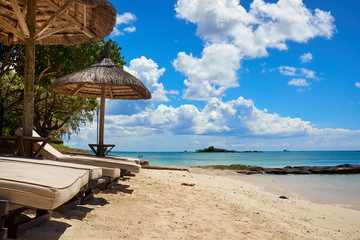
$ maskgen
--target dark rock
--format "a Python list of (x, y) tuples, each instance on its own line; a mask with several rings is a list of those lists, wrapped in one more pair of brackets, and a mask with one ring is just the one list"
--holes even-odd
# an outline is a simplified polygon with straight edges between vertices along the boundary
[(283, 168), (264, 168), (253, 166), (247, 170), (237, 171), (237, 173), (248, 174), (256, 174), (261, 173), (281, 175), (290, 174), (360, 174), (360, 165), (348, 164), (341, 164), (343, 165), (331, 166), (294, 166), (296, 167), (287, 166)]

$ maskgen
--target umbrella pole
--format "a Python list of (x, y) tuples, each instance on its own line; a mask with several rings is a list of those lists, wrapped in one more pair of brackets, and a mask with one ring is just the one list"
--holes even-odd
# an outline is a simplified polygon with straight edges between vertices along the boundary
[(105, 94), (106, 92), (105, 87), (103, 84), (101, 87), (101, 94), (100, 111), (100, 121), (99, 138), (99, 144), (102, 145), (104, 144), (104, 124), (105, 106)]
[(97, 138), (96, 143), (99, 144), (99, 105), (96, 110), (97, 122)]
[[(26, 38), (25, 42), (26, 46), (25, 51), (25, 66), (24, 89), (24, 98), (23, 127), (23, 136), (32, 136), (33, 125), (34, 111), (34, 89), (35, 67), (35, 42), (34, 35), (35, 31), (36, 11), (36, 0), (27, 0), (27, 14), (26, 18), (29, 31), (29, 38)], [(29, 143), (24, 146), (26, 156), (31, 156), (31, 148)]]

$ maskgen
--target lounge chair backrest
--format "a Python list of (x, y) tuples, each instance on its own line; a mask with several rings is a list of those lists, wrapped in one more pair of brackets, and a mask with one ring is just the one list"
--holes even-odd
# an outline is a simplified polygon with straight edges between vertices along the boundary
[[(59, 158), (64, 157), (64, 155), (60, 152), (58, 151), (49, 144), (46, 144), (44, 148), (41, 152), (41, 155), (45, 157), (46, 159), (51, 160), (56, 160)], [(22, 136), (22, 129), (20, 128), (18, 128), (15, 133), (17, 135)], [(40, 137), (40, 136), (37, 132), (33, 130), (33, 136), (36, 137)], [(37, 145), (41, 145), (41, 143), (36, 143)]]

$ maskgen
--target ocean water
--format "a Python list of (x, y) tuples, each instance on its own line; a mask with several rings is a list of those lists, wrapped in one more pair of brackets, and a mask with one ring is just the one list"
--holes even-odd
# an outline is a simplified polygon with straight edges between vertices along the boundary
[(151, 165), (174, 166), (193, 166), (216, 165), (226, 165), (237, 164), (252, 165), (266, 167), (305, 166), (327, 166), (343, 164), (360, 164), (360, 151), (310, 151), (278, 152), (251, 153), (206, 153), (184, 152), (110, 152), (113, 154), (137, 158), (139, 155), (144, 157), (141, 158), (149, 161)]
[[(205, 153), (183, 152), (110, 152), (113, 154), (137, 158), (140, 154), (144, 160), (148, 160), (151, 165), (174, 166), (192, 166), (240, 164), (267, 167), (304, 166), (330, 166), (344, 164), (360, 164), (360, 151), (355, 151), (294, 151), (290, 152), (274, 152), (252, 153)], [(259, 186), (264, 190), (276, 194), (308, 200), (319, 203), (339, 205), (360, 211), (360, 174), (344, 175), (270, 175), (260, 174), (258, 175), (240, 175), (235, 177), (241, 180), (253, 183)]]

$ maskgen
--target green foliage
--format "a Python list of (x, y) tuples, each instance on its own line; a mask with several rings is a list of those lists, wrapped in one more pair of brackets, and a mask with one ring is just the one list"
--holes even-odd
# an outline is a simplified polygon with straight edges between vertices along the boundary
[(81, 149), (79, 149), (71, 148), (62, 144), (57, 144), (51, 143), (50, 145), (59, 151), (59, 152), (64, 153), (75, 153), (90, 154), (88, 151)]
[[(48, 88), (54, 81), (62, 76), (84, 69), (97, 62), (101, 56), (106, 43), (98, 42), (96, 43), (89, 43), (73, 46), (65, 46), (61, 45), (49, 46), (36, 45), (35, 79), (34, 84), (35, 93), (34, 98), (34, 128), (41, 136), (48, 137), (58, 138), (66, 133), (70, 135), (73, 133), (77, 133), (81, 124), (92, 122), (98, 103), (96, 99), (89, 99), (77, 97), (69, 97), (49, 90)], [(3, 134), (9, 135), (15, 129), (22, 126), (23, 102), (23, 88), (24, 66), (25, 60), (24, 47), (19, 45), (9, 47), (0, 44), (0, 55), (1, 59), (0, 66), (0, 130), (3, 121)], [(120, 52), (121, 48), (116, 42), (111, 41), (111, 57), (112, 61), (120, 66), (126, 65)], [(4, 114), (3, 119), (1, 112), (1, 105), (4, 110)]]
[[(10, 150), (9, 150), (6, 145), (1, 142), (0, 147), (0, 154), (12, 154)], [(13, 141), (7, 141), (8, 146), (14, 151), (16, 152), (18, 151), (17, 144)]]
[(210, 146), (210, 147), (202, 149), (199, 149), (195, 151), (198, 152), (237, 152), (233, 150), (228, 150), (224, 149), (216, 148), (214, 146)]

